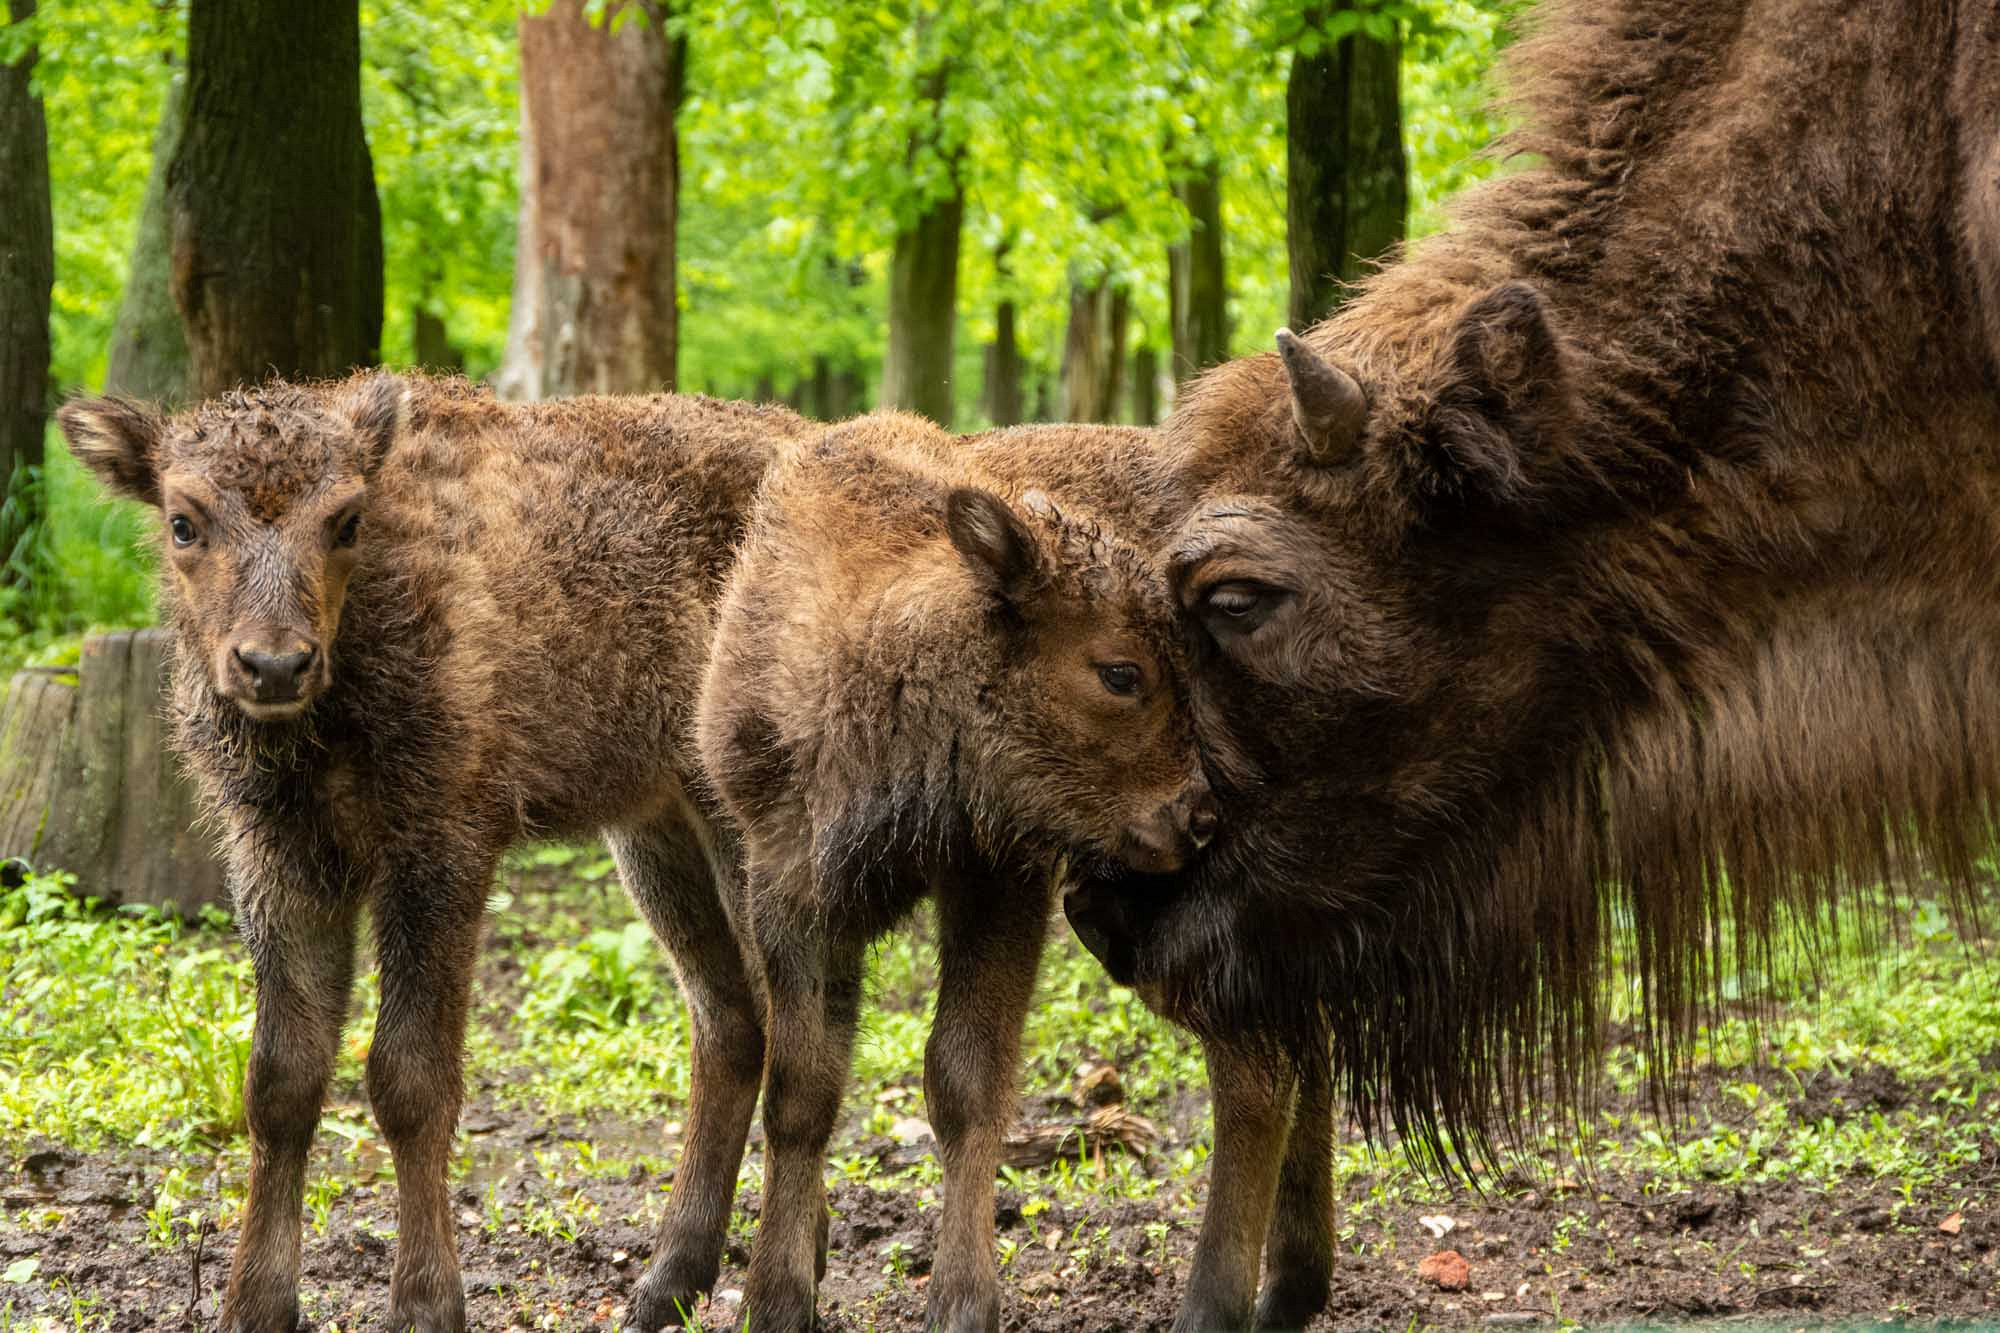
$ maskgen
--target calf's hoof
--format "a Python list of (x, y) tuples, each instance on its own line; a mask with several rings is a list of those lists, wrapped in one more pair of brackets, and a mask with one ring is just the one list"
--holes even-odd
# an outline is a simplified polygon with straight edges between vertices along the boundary
[(648, 1270), (635, 1289), (625, 1325), (636, 1333), (655, 1333), (661, 1329), (696, 1327), (696, 1308), (701, 1295), (713, 1286), (713, 1275), (705, 1282), (692, 1281), (677, 1264), (657, 1263)]
[(388, 1327), (396, 1333), (468, 1333), (462, 1288), (455, 1288), (448, 1293), (424, 1297), (392, 1293)]
[(1252, 1314), (1246, 1301), (1242, 1307), (1203, 1299), (1198, 1292), (1186, 1300), (1180, 1309), (1172, 1326), (1172, 1333), (1250, 1333)]
[(934, 1278), (928, 1304), (926, 1326), (930, 1333), (1000, 1333), (998, 1288), (982, 1290), (961, 1287), (956, 1290), (941, 1288)]
[(1270, 1280), (1261, 1294), (1256, 1307), (1255, 1328), (1259, 1333), (1298, 1333), (1327, 1306), (1331, 1281), (1327, 1276), (1279, 1275)]
[(297, 1333), (301, 1326), (295, 1292), (288, 1292), (283, 1295), (260, 1299), (250, 1296), (231, 1296), (226, 1298), (218, 1326), (221, 1333)]
[(789, 1278), (774, 1278), (758, 1274), (754, 1268), (746, 1285), (744, 1310), (748, 1333), (811, 1333), (815, 1325), (816, 1285)]

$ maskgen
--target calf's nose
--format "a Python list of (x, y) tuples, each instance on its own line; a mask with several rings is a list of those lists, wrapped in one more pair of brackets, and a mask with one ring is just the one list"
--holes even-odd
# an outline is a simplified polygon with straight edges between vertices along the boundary
[(1212, 842), (1219, 823), (1219, 816), (1211, 800), (1205, 798), (1190, 807), (1186, 821), (1186, 828), (1189, 839), (1197, 849), (1204, 849)]
[(297, 698), (302, 682), (317, 658), (317, 647), (307, 644), (289, 651), (271, 653), (240, 645), (232, 652), (237, 666), (256, 702), (284, 702)]

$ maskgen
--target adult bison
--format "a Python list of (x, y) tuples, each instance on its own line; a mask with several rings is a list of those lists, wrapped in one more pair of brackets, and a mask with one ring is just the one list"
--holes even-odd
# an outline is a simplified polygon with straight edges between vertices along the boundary
[[(1210, 1203), (1179, 1329), (1298, 1327), (1325, 1302), (1332, 1230), (1327, 1163), (1332, 1095), (1426, 1150), (1465, 1155), (1542, 1088), (1570, 1093), (1596, 1064), (1598, 986), (1608, 938), (1629, 932), (1656, 1051), (1675, 1057), (1722, 976), (1766, 951), (1781, 925), (1812, 931), (1872, 882), (1922, 869), (1963, 891), (1992, 839), (2000, 733), (2000, 14), (1990, 1), (1572, 0), (1543, 6), (1511, 60), (1526, 119), (1512, 146), (1537, 162), (1467, 196), (1455, 225), (1373, 279), (1336, 319), (1205, 378), (1167, 428), (1166, 453), (1198, 498), (1166, 545), (1176, 595), (1206, 639), (1196, 703), (1224, 816), (1210, 856), (1180, 882), (1085, 885), (1068, 904), (1081, 935), (1153, 1003), (1209, 1039), (1217, 1143)], [(1253, 1316), (1260, 1248), (1271, 1268)]]

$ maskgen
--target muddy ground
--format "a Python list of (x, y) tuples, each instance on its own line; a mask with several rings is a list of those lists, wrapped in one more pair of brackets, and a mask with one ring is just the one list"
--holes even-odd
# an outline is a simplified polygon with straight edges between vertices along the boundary
[[(1599, 1172), (1590, 1182), (1520, 1173), (1479, 1194), (1442, 1192), (1432, 1203), (1456, 1225), (1436, 1241), (1414, 1220), (1360, 1226), (1340, 1260), (1331, 1307), (1314, 1328), (1651, 1324), (1713, 1319), (1790, 1326), (1886, 1319), (2000, 1324), (2000, 1220), (1983, 1205), (2000, 1190), (1999, 1143), (1926, 1198), (1860, 1179), (1824, 1191), (1791, 1184), (1649, 1196), (1642, 1181)], [(459, 1191), (462, 1250), (473, 1328), (614, 1328), (650, 1246), (644, 1220), (656, 1215), (665, 1180), (638, 1166), (619, 1176), (551, 1182), (533, 1168), (537, 1146), (588, 1139), (611, 1146), (642, 1141), (647, 1132), (628, 1122), (547, 1122), (483, 1103), (469, 1111), (473, 1169)], [(167, 1250), (147, 1243), (148, 1188), (168, 1159), (136, 1150), (93, 1157), (43, 1144), (5, 1165), (6, 1208), (61, 1210), (52, 1231), (0, 1238), (0, 1266), (30, 1254), (113, 1330), (211, 1328), (233, 1236), (212, 1234)], [(1005, 1327), (1037, 1333), (1166, 1329), (1177, 1302), (1199, 1215), (1180, 1194), (1025, 1206), (1030, 1200), (1003, 1189), (997, 1221), (1014, 1254), (1006, 1270)], [(831, 1194), (837, 1214), (820, 1308), (826, 1329), (920, 1330), (931, 1253), (929, 1191), (842, 1182)], [(394, 1186), (378, 1180), (358, 1185), (332, 1206), (324, 1234), (308, 1233), (303, 1267), (312, 1327), (327, 1331), (384, 1328)], [(579, 1189), (597, 1209), (573, 1240), (487, 1229), (481, 1215), (491, 1205), (569, 1204)], [(1810, 1087), (1824, 1115), (1865, 1115), (1925, 1093), (1868, 1073)], [(733, 1327), (747, 1254), (739, 1225), (704, 1326)], [(1444, 1292), (1415, 1274), (1419, 1259), (1444, 1248), (1459, 1251), (1471, 1265), (1467, 1290)], [(882, 1140), (843, 1147), (881, 1153), (890, 1165), (924, 1148)], [(1351, 1209), (1367, 1199), (1370, 1181), (1360, 1176), (1346, 1185)], [(1167, 1124), (1159, 1153), (1171, 1152), (1186, 1128)], [(754, 1192), (740, 1200), (746, 1226), (757, 1210)]]

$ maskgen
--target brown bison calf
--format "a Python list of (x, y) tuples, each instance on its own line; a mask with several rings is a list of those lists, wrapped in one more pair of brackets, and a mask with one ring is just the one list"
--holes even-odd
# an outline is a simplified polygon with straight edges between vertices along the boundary
[(700, 714), (701, 753), (722, 801), (744, 832), (748, 880), (747, 921), (766, 981), (769, 1025), (763, 1114), (768, 1146), (763, 1212), (746, 1294), (749, 1325), (762, 1333), (810, 1329), (825, 1243), (824, 1152), (837, 1115), (861, 993), (863, 948), (929, 896), (937, 902), (941, 970), (938, 1007), (925, 1064), (926, 1100), (945, 1170), (944, 1214), (929, 1301), (932, 1328), (995, 1331), (1000, 1303), (991, 1242), (994, 1169), (1012, 1105), (1020, 1032), (1036, 972), (1060, 857), (1154, 873), (1174, 870), (1210, 835), (1213, 819), (1179, 691), (1179, 632), (1164, 584), (1130, 547), (1036, 496), (1015, 508), (993, 493), (964, 445), (912, 417), (863, 418), (780, 465), (770, 480), (720, 617)]
[(381, 1011), (365, 1073), (370, 1100), (395, 1160), (400, 1196), (391, 1324), (433, 1333), (466, 1327), (446, 1178), (462, 1095), (461, 1048), (481, 919), (500, 853), (519, 839), (604, 831), (630, 892), (675, 959), (694, 1025), (694, 1088), (686, 1157), (633, 1311), (637, 1328), (669, 1323), (713, 1281), (764, 1050), (757, 997), (731, 929), (735, 843), (700, 791), (689, 723), (718, 601), (757, 485), (783, 441), (806, 427), (788, 412), (674, 397), (501, 406), (461, 383), (377, 377), (311, 388), (277, 384), (228, 396), (169, 421), (115, 399), (70, 403), (60, 417), (74, 451), (116, 490), (159, 508), (163, 524), (162, 601), (177, 633), (176, 738), (221, 829), (241, 929), (255, 961), (259, 1002), (245, 1091), (252, 1152), (249, 1191), (221, 1322), (228, 1331), (291, 1330), (296, 1322), (303, 1173), (349, 999), (357, 916), (370, 909), (381, 971)]

